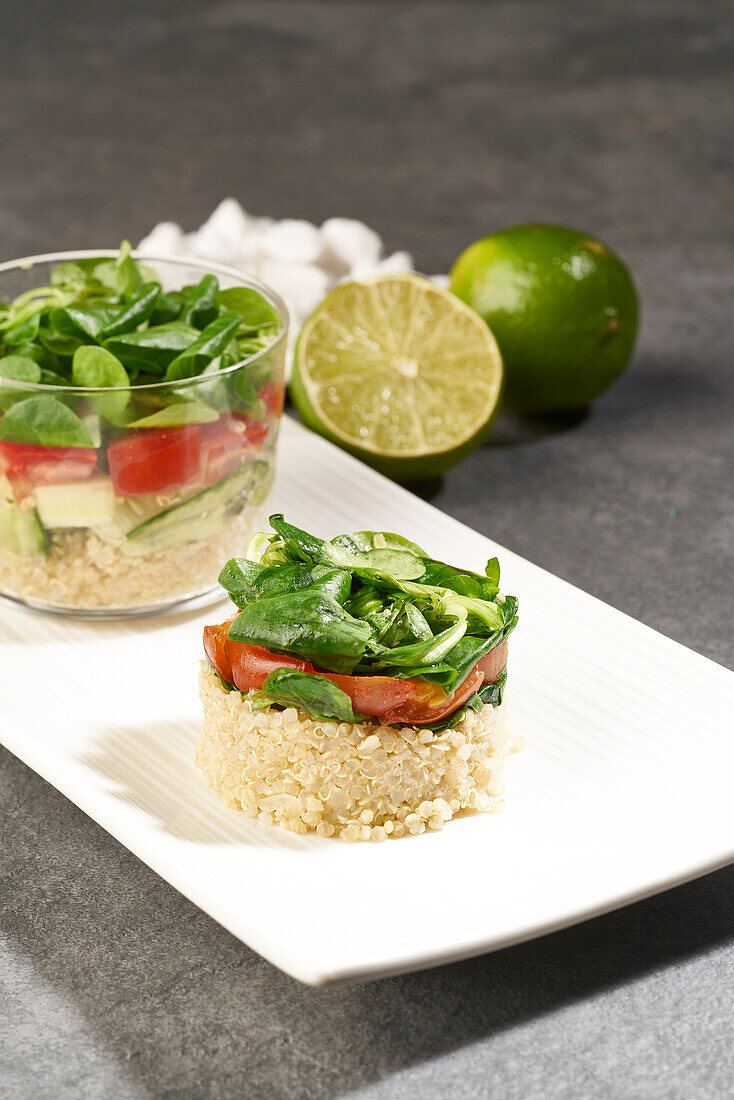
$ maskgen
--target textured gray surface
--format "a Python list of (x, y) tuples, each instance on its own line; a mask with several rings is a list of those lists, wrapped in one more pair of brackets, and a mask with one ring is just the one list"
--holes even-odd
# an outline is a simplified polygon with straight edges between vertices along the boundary
[[(0, 46), (5, 108), (0, 114), (2, 258), (60, 247), (109, 245), (170, 216), (193, 228), (230, 192), (257, 212), (321, 219), (336, 213), (361, 217), (382, 232), (390, 247), (411, 249), (423, 270), (444, 270), (468, 240), (521, 219), (571, 223), (607, 239), (630, 263), (642, 294), (644, 327), (632, 368), (582, 423), (557, 431), (503, 421), (489, 445), (427, 492), (439, 507), (664, 632), (724, 663), (732, 664), (732, 467), (734, 186), (732, 182), (734, 6), (719, 2), (384, 4), (87, 2), (2, 2)], [(640, 905), (523, 947), (433, 971), (343, 990), (309, 991), (274, 970), (185, 901), (6, 752), (0, 756), (0, 928), (0, 1095), (11, 1097), (491, 1097), (496, 1100), (605, 1097), (718, 1098), (734, 1094), (734, 871), (729, 869)]]

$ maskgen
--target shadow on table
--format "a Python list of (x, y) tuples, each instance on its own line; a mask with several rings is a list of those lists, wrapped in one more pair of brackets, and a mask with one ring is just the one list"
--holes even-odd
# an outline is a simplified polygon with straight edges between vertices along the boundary
[[(609, 391), (585, 408), (541, 416), (521, 417), (500, 409), (480, 450), (490, 456), (493, 450), (501, 452), (528, 447), (583, 428), (598, 415), (605, 429), (624, 431), (626, 426), (642, 418), (646, 422), (661, 418), (671, 423), (679, 415), (682, 424), (699, 410), (710, 410), (718, 401), (725, 410), (728, 394), (711, 377), (703, 374), (694, 365), (684, 362), (676, 362), (647, 355), (634, 363)], [(443, 477), (436, 477), (406, 485), (414, 494), (429, 502), (434, 501), (444, 487)]]
[[(591, 410), (585, 409), (539, 417), (527, 418), (520, 418), (501, 410), (491, 428), (488, 438), (482, 446), (488, 450), (495, 448), (508, 448), (530, 444), (548, 437), (572, 430), (588, 419)], [(410, 483), (405, 486), (416, 495), (429, 502), (433, 501), (444, 487), (444, 478), (440, 476)]]
[(719, 403), (726, 410), (729, 393), (726, 385), (722, 385), (723, 375), (717, 377), (703, 369), (701, 364), (686, 358), (675, 359), (670, 356), (647, 353), (632, 364), (628, 370), (603, 397), (605, 419), (621, 420), (641, 416), (648, 421), (660, 415), (666, 417), (677, 412), (688, 418), (701, 411), (710, 414)]
[[(16, 1057), (41, 1068), (49, 1054), (43, 992), (50, 986), (82, 1024), (76, 1024), (74, 1070), (80, 1093), (87, 1086), (102, 1096), (100, 1052), (127, 1086), (126, 1096), (168, 1095), (333, 1098), (432, 1059), (710, 948), (734, 936), (734, 867), (607, 916), (521, 946), (433, 970), (350, 987), (317, 990), (301, 986), (262, 960), (175, 892), (21, 764), (5, 758), (12, 790), (23, 790), (23, 806), (6, 799), (0, 810), (0, 832), (14, 841), (0, 869), (3, 929), (12, 953), (25, 956), (25, 987), (34, 989), (34, 1025)], [(31, 852), (44, 853), (43, 865), (32, 865)]]

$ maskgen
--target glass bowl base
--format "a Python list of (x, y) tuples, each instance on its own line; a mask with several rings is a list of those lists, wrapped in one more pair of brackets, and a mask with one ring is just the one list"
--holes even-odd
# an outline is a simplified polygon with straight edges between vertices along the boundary
[(85, 621), (120, 621), (132, 618), (149, 617), (193, 610), (225, 601), (227, 596), (215, 581), (204, 589), (188, 595), (172, 596), (152, 604), (149, 602), (144, 605), (119, 607), (107, 606), (81, 607), (59, 604), (46, 600), (0, 592), (0, 604), (33, 612)]

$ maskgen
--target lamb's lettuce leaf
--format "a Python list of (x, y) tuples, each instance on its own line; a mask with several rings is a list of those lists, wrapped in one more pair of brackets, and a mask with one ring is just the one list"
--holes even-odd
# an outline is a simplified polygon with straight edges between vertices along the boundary
[(264, 696), (283, 707), (293, 707), (305, 711), (313, 717), (354, 723), (360, 719), (353, 710), (351, 698), (330, 680), (321, 675), (305, 673), (285, 668), (273, 670), (266, 678), (262, 689)]

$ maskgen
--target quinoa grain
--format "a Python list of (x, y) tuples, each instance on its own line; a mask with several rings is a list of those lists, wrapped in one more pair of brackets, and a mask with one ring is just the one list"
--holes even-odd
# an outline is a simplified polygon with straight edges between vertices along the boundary
[(322, 837), (339, 837), (345, 841), (377, 840), (437, 830), (462, 809), (496, 812), (504, 787), (501, 780), (506, 755), (520, 747), (508, 732), (505, 705), (468, 712), (454, 729), (435, 732), (413, 727), (384, 726), (376, 719), (350, 724), (318, 720), (292, 708), (255, 711), (239, 690), (227, 690), (206, 661), (201, 662), (200, 691), (206, 719), (195, 759), (208, 784), (225, 803), (263, 821), (301, 834), (312, 830)]

